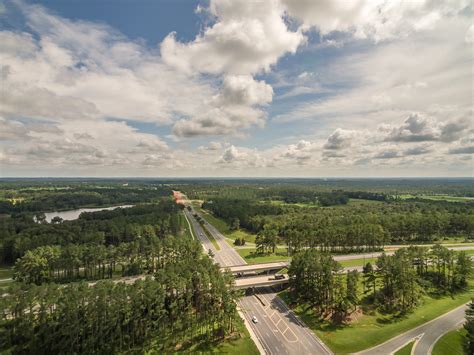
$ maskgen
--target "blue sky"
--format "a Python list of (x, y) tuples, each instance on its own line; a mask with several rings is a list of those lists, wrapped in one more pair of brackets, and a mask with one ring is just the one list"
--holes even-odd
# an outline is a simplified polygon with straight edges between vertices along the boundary
[(15, 1), (0, 1), (0, 57), (3, 92), (0, 110), (0, 175), (5, 176), (416, 176), (473, 176), (472, 155), (474, 151), (472, 109), (473, 10), (468, 1), (411, 1), (385, 0), (363, 1), (250, 0), (174, 1)]

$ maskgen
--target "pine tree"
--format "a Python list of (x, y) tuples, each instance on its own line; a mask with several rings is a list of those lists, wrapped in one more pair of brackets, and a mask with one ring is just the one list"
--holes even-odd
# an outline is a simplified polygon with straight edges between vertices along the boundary
[(466, 321), (464, 325), (464, 328), (467, 332), (466, 336), (465, 347), (468, 355), (469, 354), (474, 354), (474, 298), (469, 305), (466, 311)]

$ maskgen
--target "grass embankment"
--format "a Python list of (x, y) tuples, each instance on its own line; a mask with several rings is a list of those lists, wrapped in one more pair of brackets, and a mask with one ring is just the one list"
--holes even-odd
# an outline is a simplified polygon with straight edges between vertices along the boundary
[(249, 264), (255, 264), (268, 262), (281, 261), (286, 261), (290, 259), (290, 258), (287, 254), (286, 248), (277, 248), (275, 254), (257, 254), (255, 249), (238, 249), (236, 250), (243, 259)]
[(463, 328), (461, 328), (447, 333), (440, 338), (436, 343), (432, 351), (432, 355), (444, 355), (448, 354), (453, 355), (460, 355), (467, 354), (463, 347), (463, 341), (467, 331)]
[(183, 213), (179, 215), (179, 219), (180, 223), (183, 233), (187, 238), (194, 239), (193, 235), (195, 235), (195, 231), (192, 228), (192, 227), (191, 223), (188, 222), (186, 217), (184, 213)]
[(344, 267), (362, 266), (370, 262), (373, 266), (377, 260), (377, 258), (359, 258), (361, 259), (343, 260), (338, 262)]
[[(192, 353), (204, 353), (231, 354), (240, 355), (244, 354), (257, 355), (260, 353), (255, 345), (242, 321), (239, 323), (236, 328), (235, 334), (226, 340), (213, 343), (205, 342), (204, 343), (192, 344), (188, 347), (180, 349), (181, 352)], [(153, 355), (153, 352), (149, 353)]]
[[(367, 349), (382, 343), (396, 336), (446, 313), (451, 310), (467, 302), (471, 299), (474, 292), (474, 283), (471, 279), (468, 290), (453, 296), (436, 297), (427, 295), (422, 297), (422, 304), (411, 313), (403, 317), (397, 317), (393, 315), (383, 314), (377, 311), (367, 314), (361, 315), (359, 318), (348, 325), (333, 325), (326, 321), (323, 321), (315, 315), (313, 310), (306, 305), (299, 305), (292, 307), (296, 314), (298, 314), (307, 325), (337, 354), (353, 353)], [(283, 291), (280, 296), (289, 304), (291, 304), (288, 291)]]
[(410, 355), (414, 344), (414, 341), (407, 344), (400, 349), (393, 354), (395, 355)]

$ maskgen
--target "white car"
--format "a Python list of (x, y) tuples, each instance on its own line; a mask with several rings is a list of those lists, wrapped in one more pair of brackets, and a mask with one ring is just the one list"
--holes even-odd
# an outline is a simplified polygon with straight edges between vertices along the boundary
[(256, 324), (257, 322), (258, 324), (258, 320), (256, 316), (253, 316), (252, 318), (252, 322)]

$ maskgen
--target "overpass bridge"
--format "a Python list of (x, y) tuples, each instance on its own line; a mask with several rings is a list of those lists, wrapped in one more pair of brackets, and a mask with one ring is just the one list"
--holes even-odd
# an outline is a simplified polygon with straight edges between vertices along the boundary
[[(276, 278), (275, 275), (269, 274), (271, 275), (260, 275), (244, 277), (236, 277), (234, 287), (238, 289), (253, 287), (270, 286), (285, 284), (289, 282), (289, 277), (286, 273), (284, 274), (278, 274), (280, 278)], [(348, 272), (354, 270), (361, 272), (363, 268), (362, 266), (352, 266), (343, 268), (343, 272)]]
[(273, 276), (266, 275), (262, 275), (251, 277), (247, 277), (239, 278), (235, 279), (235, 288), (240, 289), (252, 287), (272, 286), (289, 283), (289, 278), (287, 274), (284, 274), (282, 279), (277, 279)]
[(289, 260), (286, 262), (273, 262), (257, 264), (249, 265), (251, 264), (238, 265), (227, 267), (221, 267), (221, 271), (222, 270), (230, 271), (233, 275), (234, 274), (259, 273), (267, 271), (278, 271), (282, 269), (287, 268), (290, 264)]

